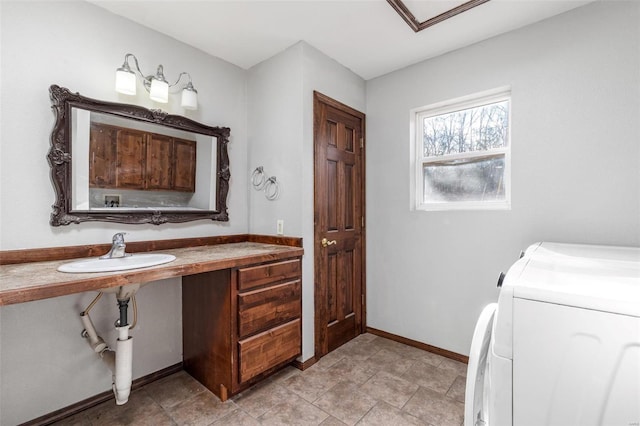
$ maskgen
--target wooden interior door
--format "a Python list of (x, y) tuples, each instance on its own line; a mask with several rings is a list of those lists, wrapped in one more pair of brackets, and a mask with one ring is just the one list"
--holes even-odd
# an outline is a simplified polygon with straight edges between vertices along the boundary
[(317, 359), (362, 333), (365, 327), (365, 280), (364, 207), (365, 203), (364, 188), (364, 114), (314, 91), (315, 202), (314, 206), (315, 236), (315, 355)]

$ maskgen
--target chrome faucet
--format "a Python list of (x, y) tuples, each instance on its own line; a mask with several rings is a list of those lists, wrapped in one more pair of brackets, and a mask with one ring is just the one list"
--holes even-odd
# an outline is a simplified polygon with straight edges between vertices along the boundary
[(126, 245), (124, 241), (124, 237), (125, 233), (116, 233), (112, 239), (112, 246), (109, 252), (105, 255), (98, 257), (101, 259), (122, 258), (128, 256), (131, 254), (125, 253)]

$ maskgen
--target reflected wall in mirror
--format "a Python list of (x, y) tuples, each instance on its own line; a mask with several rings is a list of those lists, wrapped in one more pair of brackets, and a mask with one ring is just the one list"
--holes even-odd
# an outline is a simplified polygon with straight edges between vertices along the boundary
[(57, 226), (86, 221), (102, 221), (122, 223), (148, 223), (157, 224), (205, 219), (228, 221), (226, 201), (230, 178), (227, 146), (230, 128), (206, 126), (187, 118), (133, 105), (106, 102), (87, 98), (53, 84), (49, 89), (56, 120), (51, 139), (51, 148), (48, 155), (56, 196), (50, 223)]

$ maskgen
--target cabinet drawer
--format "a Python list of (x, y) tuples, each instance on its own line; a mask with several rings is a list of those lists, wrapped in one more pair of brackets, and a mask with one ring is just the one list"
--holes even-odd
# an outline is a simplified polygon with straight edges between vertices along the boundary
[(241, 338), (265, 329), (270, 328), (301, 316), (301, 282), (298, 280), (293, 282), (288, 282), (274, 286), (259, 289), (244, 293), (238, 294), (238, 332)]
[(238, 272), (238, 290), (245, 290), (266, 284), (283, 280), (299, 278), (301, 275), (301, 267), (299, 259), (295, 259), (286, 261), (239, 269)]
[(292, 359), (300, 354), (301, 350), (301, 323), (299, 318), (288, 323), (274, 328), (244, 340), (239, 341), (239, 383), (244, 382), (277, 365), (288, 360)]

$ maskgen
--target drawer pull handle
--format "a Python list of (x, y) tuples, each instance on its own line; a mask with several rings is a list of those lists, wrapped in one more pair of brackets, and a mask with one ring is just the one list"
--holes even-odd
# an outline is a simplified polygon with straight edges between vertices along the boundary
[(322, 246), (325, 247), (332, 245), (337, 244), (337, 242), (336, 240), (332, 240), (330, 241), (326, 239), (328, 238), (323, 238), (321, 241)]

